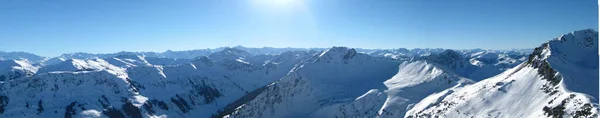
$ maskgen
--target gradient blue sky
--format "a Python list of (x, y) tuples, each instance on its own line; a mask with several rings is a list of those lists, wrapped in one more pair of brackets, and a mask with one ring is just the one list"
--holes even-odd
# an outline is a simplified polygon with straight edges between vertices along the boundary
[(0, 51), (24, 51), (46, 56), (57, 56), (63, 53), (81, 52), (102, 53), (124, 51), (145, 51), (186, 50), (241, 45), (249, 47), (320, 47), (343, 46), (362, 48), (441, 48), (460, 49), (473, 48), (496, 49), (533, 48), (548, 40), (570, 31), (590, 28), (598, 30), (598, 5), (597, 0), (423, 0), (0, 0)]

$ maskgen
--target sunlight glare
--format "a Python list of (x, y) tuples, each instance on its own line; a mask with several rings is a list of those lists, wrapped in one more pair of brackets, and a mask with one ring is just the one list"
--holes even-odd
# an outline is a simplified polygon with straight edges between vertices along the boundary
[(303, 4), (302, 1), (303, 0), (250, 0), (254, 3), (265, 7), (281, 9), (287, 9), (295, 7), (297, 7)]

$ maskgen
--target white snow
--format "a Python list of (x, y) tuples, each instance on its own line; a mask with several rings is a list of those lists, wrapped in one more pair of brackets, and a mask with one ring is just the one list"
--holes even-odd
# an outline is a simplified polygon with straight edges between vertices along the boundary
[[(597, 96), (597, 89), (589, 89), (598, 87), (598, 61), (597, 48), (598, 44), (597, 32), (589, 30), (581, 30), (560, 37), (556, 40), (549, 41), (549, 43), (540, 46), (539, 55), (531, 59), (538, 60), (531, 63), (524, 63), (499, 75), (486, 79), (475, 84), (463, 87), (449, 89), (443, 92), (431, 95), (420, 102), (408, 112), (406, 117), (413, 116), (421, 116), (430, 117), (434, 116), (453, 117), (551, 117), (550, 109), (562, 106), (565, 108), (556, 111), (565, 112), (554, 117), (573, 117), (577, 115), (576, 112), (585, 111), (584, 105), (594, 106), (589, 111), (591, 115), (585, 117), (598, 117), (598, 108), (597, 98), (576, 92), (581, 92), (595, 96)], [(532, 66), (538, 64), (538, 62), (548, 62), (550, 67), (558, 72), (552, 77), (562, 80), (556, 85), (552, 85), (549, 80), (544, 80), (544, 73), (550, 73), (547, 71), (538, 71), (542, 69), (548, 70), (545, 68)]]
[(228, 117), (259, 118), (284, 117), (337, 117), (392, 118), (418, 116), (424, 117), (545, 117), (557, 116), (570, 117), (590, 113), (587, 117), (598, 117), (598, 89), (598, 77), (598, 43), (597, 32), (592, 30), (582, 30), (563, 35), (540, 46), (530, 58), (528, 50), (494, 50), (472, 49), (451, 50), (443, 49), (354, 49), (342, 47), (304, 49), (300, 48), (247, 48), (242, 46), (187, 51), (145, 52), (123, 52), (104, 54), (76, 53), (50, 58), (24, 53), (10, 53), (0, 52), (0, 110), (0, 117), (107, 117), (109, 111), (129, 117), (137, 115), (153, 118), (180, 117), (210, 117), (216, 115)]

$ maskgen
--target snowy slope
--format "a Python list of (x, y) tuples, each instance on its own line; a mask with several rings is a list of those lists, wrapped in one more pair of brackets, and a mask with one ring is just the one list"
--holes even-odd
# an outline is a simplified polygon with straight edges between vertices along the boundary
[(37, 71), (38, 71), (39, 67), (31, 65), (29, 61), (25, 60), (0, 60), (0, 81), (10, 80), (13, 79), (21, 77), (30, 76), (34, 75)]
[(143, 66), (148, 66), (152, 65), (143, 57), (138, 55), (119, 55), (117, 56), (103, 59), (105, 60), (109, 63), (116, 66), (121, 67), (128, 68), (126, 67)]
[(231, 48), (227, 47), (228, 48), (225, 48), (221, 51), (208, 55), (208, 57), (212, 59), (217, 61), (228, 60), (235, 60), (242, 59), (242, 60), (248, 57), (252, 57), (254, 55), (246, 51), (239, 49), (235, 48)]
[(591, 30), (582, 30), (566, 34), (548, 42), (537, 48), (534, 51), (529, 57), (527, 61), (512, 69), (507, 70), (501, 74), (488, 79), (483, 80), (475, 84), (463, 87), (453, 88), (429, 96), (417, 104), (407, 113), (405, 117), (431, 117), (435, 116), (446, 117), (598, 117), (598, 88), (598, 44), (598, 32)]
[(376, 89), (371, 90), (363, 95), (356, 98), (352, 102), (339, 103), (321, 108), (313, 113), (311, 117), (363, 117), (367, 118), (372, 117), (393, 118), (398, 117), (402, 117), (407, 110), (423, 98), (433, 93), (441, 91), (451, 87), (456, 87), (471, 83), (472, 81), (459, 76), (436, 65), (425, 61), (416, 61), (412, 62), (405, 62), (399, 65), (398, 73), (391, 78), (382, 83), (387, 87), (380, 90)]
[(355, 50), (342, 47), (334, 47), (314, 56), (301, 66), (299, 66), (279, 81), (271, 85), (253, 100), (247, 103), (231, 115), (235, 117), (305, 117), (315, 110), (323, 106), (327, 106), (339, 103), (350, 102), (355, 98), (374, 88), (386, 88), (382, 82), (390, 78), (397, 70), (397, 62), (374, 59), (367, 55), (358, 53)]
[(0, 60), (26, 60), (33, 64), (41, 62), (48, 59), (49, 58), (45, 57), (29, 53), (25, 52), (6, 52), (0, 51)]
[(333, 47), (312, 58), (311, 61), (304, 64), (279, 81), (271, 85), (253, 100), (241, 106), (232, 114), (227, 117), (375, 117), (379, 116), (388, 117), (395, 117), (403, 115), (408, 105), (418, 102), (419, 100), (434, 92), (443, 90), (447, 88), (457, 86), (470, 81), (450, 72), (447, 72), (435, 65), (425, 61), (405, 62), (401, 64), (399, 62), (374, 58), (367, 55), (358, 53), (353, 49), (349, 49), (342, 47)]
[(525, 54), (521, 52), (508, 51), (508, 52), (483, 51), (482, 51), (471, 55), (470, 56), (469, 62), (477, 68), (469, 75), (467, 77), (477, 80), (488, 78), (501, 73), (511, 68), (515, 67), (526, 60), (529, 53)]
[(508, 69), (512, 68), (525, 61), (528, 54), (526, 50), (520, 50), (516, 51), (512, 50), (491, 50), (475, 49), (461, 50), (439, 49), (414, 49), (410, 50), (403, 48), (396, 49), (376, 50), (367, 54), (380, 58), (398, 60), (428, 60), (446, 67), (464, 77), (478, 81), (501, 73)]
[[(287, 59), (280, 63), (274, 64), (270, 63), (262, 65), (256, 65), (235, 60), (225, 59), (233, 55), (227, 55), (219, 60), (213, 60), (207, 57), (200, 57), (192, 61), (191, 63), (174, 66), (138, 67), (128, 69), (129, 75), (133, 81), (141, 85), (145, 87), (139, 90), (140, 94), (156, 100), (165, 102), (173, 108), (168, 110), (156, 108), (156, 105), (152, 110), (156, 116), (164, 115), (175, 117), (208, 117), (217, 113), (227, 105), (251, 91), (268, 84), (280, 78), (286, 74), (299, 62), (306, 59), (312, 55), (307, 52), (289, 52), (300, 57)], [(181, 105), (178, 104), (169, 99), (177, 99)], [(148, 73), (154, 73), (149, 75)]]
[(413, 105), (422, 99), (431, 94), (442, 91), (448, 88), (457, 87), (472, 83), (473, 81), (456, 74), (441, 66), (424, 61), (417, 61), (415, 62), (406, 62), (400, 65), (400, 70), (394, 77), (384, 82), (388, 89), (386, 92), (388, 93), (388, 97), (385, 103), (379, 112), (379, 117), (389, 117), (391, 118), (404, 116), (405, 112), (409, 110)]
[[(3, 104), (0, 104), (0, 112), (2, 117), (56, 117), (58, 116), (71, 117), (75, 115), (95, 116), (102, 112), (102, 106), (109, 104), (107, 100), (116, 101), (126, 100), (127, 96), (138, 96), (128, 92), (132, 89), (128, 86), (126, 74), (124, 70), (108, 64), (100, 60), (90, 61), (75, 60), (71, 60), (67, 63), (59, 64), (64, 67), (51, 67), (61, 71), (49, 71), (29, 77), (10, 80), (0, 84), (1, 91), (0, 97)], [(112, 110), (106, 106), (104, 107), (108, 110)], [(131, 101), (135, 103), (140, 101)]]
[[(133, 53), (124, 53), (122, 52), (117, 55), (105, 55), (100, 59), (104, 60), (110, 64), (119, 67), (128, 68), (126, 67), (145, 66), (156, 65), (171, 66), (183, 64), (188, 63), (192, 60), (190, 59), (182, 59), (184, 58), (178, 59), (171, 58), (153, 57), (145, 57), (144, 55), (140, 55)], [(69, 58), (61, 57), (57, 57), (46, 60), (39, 65), (45, 67), (47, 66), (51, 67), (64, 62), (69, 63), (73, 60), (77, 61), (78, 60), (93, 60), (97, 58), (101, 58), (98, 56), (92, 56), (88, 57)]]
[(103, 70), (109, 68), (119, 68), (115, 66), (102, 59), (97, 58), (97, 59), (86, 60), (74, 59), (69, 59), (64, 61), (57, 64), (52, 65), (44, 66), (39, 69), (38, 73), (59, 72), (64, 71), (69, 72), (88, 71), (99, 70)]
[(123, 52), (103, 54), (80, 53), (66, 54), (51, 59), (27, 53), (0, 53), (0, 117), (128, 117), (132, 118), (151, 117), (261, 117), (380, 117), (384, 118), (409, 117), (556, 117), (571, 117), (575, 116), (598, 117), (598, 89), (598, 77), (598, 44), (597, 31), (583, 30), (561, 36), (535, 49), (530, 56), (526, 55), (529, 50), (484, 50), (480, 49), (460, 50), (434, 49), (350, 49), (344, 47), (322, 48), (250, 48), (239, 46), (183, 51), (149, 52)]
[(451, 50), (449, 49), (437, 54), (433, 54), (426, 56), (413, 57), (412, 60), (427, 60), (445, 67), (464, 77), (477, 81), (494, 76), (503, 72), (506, 70), (516, 66), (526, 60), (526, 56), (520, 52), (508, 51), (498, 51), (476, 50)]
[(257, 65), (228, 59), (231, 55), (222, 55), (225, 57), (214, 57), (221, 60), (212, 60), (207, 57), (199, 57), (186, 63), (166, 66), (149, 64), (145, 57), (136, 55), (123, 55), (102, 59), (98, 58), (92, 59), (68, 59), (57, 64), (44, 66), (35, 75), (13, 79), (0, 83), (0, 117), (119, 117), (124, 116), (133, 118), (144, 117), (209, 117), (217, 113), (228, 104), (253, 90), (266, 85), (284, 76), (297, 64), (313, 56), (312, 52), (300, 51), (298, 52), (289, 52), (266, 59), (265, 63)]

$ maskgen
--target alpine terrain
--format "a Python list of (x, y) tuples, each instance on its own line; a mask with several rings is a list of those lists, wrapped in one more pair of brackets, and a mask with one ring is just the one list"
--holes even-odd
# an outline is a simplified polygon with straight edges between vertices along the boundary
[(256, 48), (239, 46), (181, 51), (149, 52), (123, 52), (97, 54), (80, 52), (65, 54), (55, 57), (46, 57), (24, 52), (0, 52), (0, 116), (13, 118), (54, 117), (77, 118), (81, 117), (138, 118), (158, 118), (173, 117), (196, 118), (221, 117), (238, 118), (315, 118), (358, 117), (362, 118), (439, 117), (598, 117), (599, 73), (598, 31), (587, 29), (564, 34), (533, 49), (497, 50), (475, 49), (408, 49), (404, 48), (390, 49), (366, 49), (335, 46), (328, 48), (274, 48), (270, 47)]

